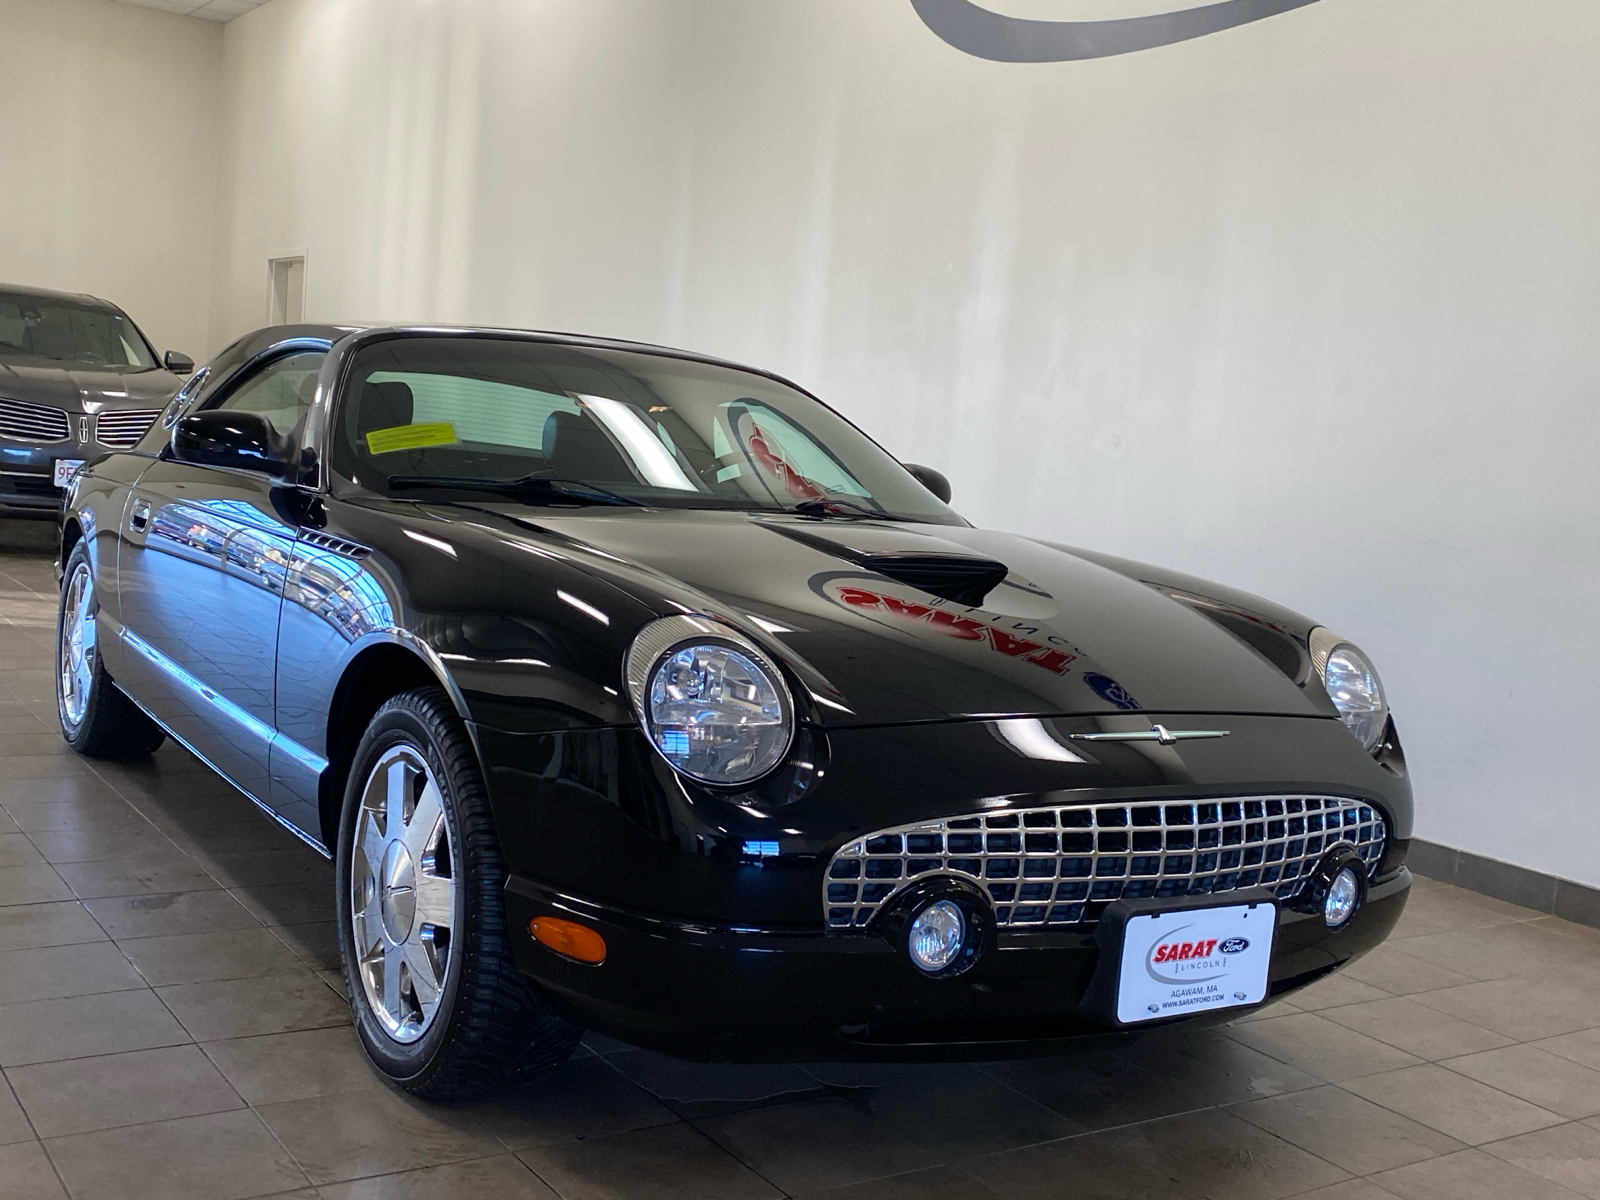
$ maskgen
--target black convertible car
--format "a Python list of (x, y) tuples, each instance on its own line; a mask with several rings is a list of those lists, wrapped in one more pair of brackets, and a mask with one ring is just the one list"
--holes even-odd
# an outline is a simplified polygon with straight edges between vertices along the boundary
[(1376, 672), (1359, 649), (1305, 618), (1229, 588), (1104, 555), (973, 528), (950, 509), (942, 475), (897, 461), (815, 397), (770, 374), (669, 349), (579, 337), (494, 330), (293, 326), (243, 337), (195, 375), (137, 447), (95, 458), (71, 485), (63, 510), (58, 709), (65, 738), (86, 755), (136, 754), (174, 736), (291, 830), (335, 859), (342, 952), (356, 1026), (377, 1067), (413, 1092), (446, 1097), (514, 1082), (569, 1055), (583, 1026), (692, 1059), (988, 1058), (1036, 1053), (1170, 1023), (1220, 1021), (1321, 978), (1385, 938), (1406, 903), (1412, 807), (1404, 760)]

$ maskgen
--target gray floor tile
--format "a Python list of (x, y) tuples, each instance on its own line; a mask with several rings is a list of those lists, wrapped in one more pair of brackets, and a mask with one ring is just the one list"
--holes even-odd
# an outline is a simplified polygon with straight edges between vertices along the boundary
[(1428, 1064), (1349, 1081), (1344, 1085), (1348, 1090), (1471, 1146), (1562, 1123), (1562, 1117), (1502, 1091), (1455, 1074), (1440, 1066)]
[(676, 1122), (679, 1118), (671, 1110), (595, 1055), (572, 1060), (527, 1088), (473, 1105), (472, 1113), (511, 1150), (516, 1151), (565, 1140), (593, 1138)]
[(0, 868), (40, 865), (45, 861), (28, 836), (20, 832), (14, 833), (0, 834)]
[[(366, 1057), (353, 1028), (349, 1025), (205, 1043), (204, 1049), (232, 1085), (252, 1106), (386, 1088), (385, 1083)], [(513, 1107), (514, 1099), (497, 1098), (491, 1105)]]
[(19, 1102), (4, 1078), (0, 1078), (0, 1146), (35, 1139), (35, 1133)]
[(22, 832), (41, 833), (103, 828), (148, 827), (148, 823), (125, 801), (108, 789), (102, 792), (65, 799), (54, 798), (30, 801), (11, 801), (5, 807)]
[(1418, 994), (1417, 1002), (1520, 1041), (1530, 1041), (1600, 1026), (1600, 1008), (1594, 1004), (1595, 986), (1591, 981), (1571, 977), (1547, 976), (1535, 987), (1520, 979), (1499, 979)]
[(75, 899), (73, 891), (50, 865), (41, 863), (34, 865), (0, 866), (0, 906), (42, 903)]
[(62, 1187), (42, 1145), (35, 1140), (0, 1146), (0, 1200), (68, 1200), (66, 1191)]
[(1406, 995), (1474, 982), (1472, 977), (1460, 971), (1441, 966), (1410, 954), (1403, 942), (1391, 941), (1379, 946), (1368, 954), (1348, 965), (1341, 973), (1347, 977), (1368, 983), (1394, 995)]
[(84, 900), (84, 905), (113, 938), (126, 939), (258, 927), (260, 922), (226, 891), (191, 891)]
[(1067, 1136), (1080, 1131), (1078, 1124), (974, 1068), (960, 1065), (928, 1065), (919, 1074), (919, 1078), (880, 1087), (866, 1097), (865, 1106), (875, 1123), (886, 1125), (936, 1156), (937, 1162), (949, 1162)]
[(120, 950), (109, 940), (62, 946), (43, 947), (0, 952), (0, 1005), (143, 988), (145, 982)]
[(287, 1191), (308, 1184), (305, 1174), (251, 1110), (237, 1110), (68, 1136), (49, 1141), (48, 1148), (75, 1200), (235, 1200)]
[(5, 1067), (186, 1043), (192, 1039), (152, 991), (138, 990), (11, 1004), (0, 1008), (0, 1065)]
[(37, 833), (28, 836), (46, 861), (57, 864), (122, 859), (144, 855), (158, 856), (170, 852), (174, 847), (173, 841), (154, 827), (146, 824), (141, 827), (131, 827), (119, 830), (96, 828)]
[(1230, 1036), (1271, 1056), (1319, 1078), (1332, 1082), (1418, 1064), (1419, 1058), (1314, 1013), (1295, 1013), (1283, 1017), (1235, 1026), (1229, 1030)]
[(1408, 899), (1405, 911), (1391, 936), (1397, 940), (1440, 933), (1487, 928), (1492, 926), (1537, 918), (1540, 914), (1509, 905), (1498, 909), (1469, 901), (1462, 889), (1446, 888), (1413, 893)]
[(265, 927), (251, 928), (125, 940), (118, 945), (152, 986), (237, 979), (304, 970), (304, 965), (289, 947)]
[(243, 1101), (197, 1046), (185, 1045), (8, 1068), (6, 1074), (39, 1136), (45, 1138), (245, 1107)]
[(79, 774), (70, 777), (50, 779), (26, 779), (7, 776), (0, 780), (0, 803), (9, 813), (23, 806), (88, 801), (116, 803), (121, 799), (112, 787), (96, 776)]
[(262, 921), (270, 925), (291, 926), (330, 920), (334, 912), (333, 886), (330, 880), (318, 880), (232, 889), (234, 896)]
[(0, 908), (0, 950), (59, 945), (105, 940), (107, 935), (91, 914), (78, 901), (61, 902), (11, 906)]
[(961, 1168), (1002, 1196), (1056, 1200), (1068, 1194), (1075, 1200), (1125, 1200), (1129, 1198), (1225, 1197), (1229, 1200), (1274, 1200), (1348, 1179), (1347, 1172), (1230, 1113), (1212, 1109), (1044, 1144), (964, 1162)]
[(318, 1191), (323, 1200), (489, 1200), (559, 1200), (558, 1196), (520, 1161), (508, 1154), (494, 1157), (376, 1177), (348, 1183), (323, 1185)]
[(945, 1164), (948, 1156), (906, 1138), (885, 1121), (876, 1121), (857, 1105), (835, 1098), (748, 1110), (695, 1122), (699, 1129), (772, 1184), (787, 1192), (817, 1190)]
[(1479, 1150), (1467, 1150), (1456, 1154), (1374, 1175), (1372, 1181), (1404, 1200), (1574, 1200), (1579, 1194)]
[(1600, 1200), (1600, 1132), (1582, 1123), (1575, 1122), (1487, 1144), (1482, 1149), (1487, 1153), (1532, 1174), (1560, 1185), (1593, 1200)]
[(174, 847), (160, 853), (98, 861), (55, 864), (55, 869), (80, 899), (92, 899), (219, 889), (222, 885), (185, 854)]
[(998, 1195), (958, 1168), (944, 1166), (817, 1191), (797, 1194), (796, 1200), (993, 1200)]
[(1324, 1011), (1321, 1016), (1429, 1061), (1467, 1054), (1511, 1044), (1511, 1039), (1427, 1007), (1408, 997), (1396, 997)]
[(1600, 1028), (1591, 1028), (1542, 1040), (1534, 1043), (1548, 1052), (1600, 1071)]
[(1364, 1174), (1392, 1168), (1464, 1149), (1463, 1143), (1333, 1085), (1239, 1105), (1230, 1112), (1354, 1174)]
[(301, 925), (275, 926), (268, 927), (307, 965), (316, 970), (338, 971), (341, 966), (337, 924), (334, 920)]
[(653, 1200), (767, 1200), (781, 1196), (780, 1192), (692, 1126), (681, 1123), (595, 1139), (555, 1143), (521, 1152), (517, 1156), (566, 1200), (631, 1200), (648, 1195)]
[(1577, 944), (1571, 939), (1526, 923), (1517, 923), (1467, 931), (1444, 933), (1409, 939), (1402, 943), (1407, 953), (1477, 980), (1495, 979), (1532, 973), (1539, 974), (1569, 966), (1575, 961), (1600, 962), (1600, 945), (1593, 948)]
[(1026, 1059), (981, 1065), (981, 1071), (1065, 1117), (1078, 1133), (1149, 1120), (1201, 1106), (1190, 1102), (1181, 1089), (1134, 1065), (1121, 1055), (1104, 1052), (1037, 1059)]
[(264, 1105), (257, 1109), (272, 1131), (317, 1185), (495, 1155), (504, 1149), (472, 1115), (439, 1105), (429, 1105), (389, 1089), (363, 1092), (357, 1101), (344, 1094)]
[(1444, 1061), (1439, 1065), (1573, 1120), (1600, 1114), (1600, 1072), (1530, 1045), (1517, 1045)]
[(1322, 1011), (1338, 1007), (1384, 999), (1392, 994), (1374, 985), (1356, 979), (1340, 971), (1292, 994), (1291, 999), (1296, 1008), (1302, 1011)]
[(210, 1041), (349, 1024), (349, 1006), (314, 973), (299, 967), (291, 972), (248, 978), (175, 985), (156, 989), (159, 996), (197, 1040)]

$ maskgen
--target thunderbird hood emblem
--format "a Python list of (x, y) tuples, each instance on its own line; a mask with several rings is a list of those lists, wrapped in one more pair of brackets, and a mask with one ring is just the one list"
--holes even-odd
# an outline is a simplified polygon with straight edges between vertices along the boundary
[(1170, 730), (1161, 724), (1155, 724), (1148, 730), (1068, 735), (1071, 739), (1089, 741), (1153, 741), (1165, 746), (1173, 745), (1182, 740), (1214, 739), (1229, 736), (1231, 731), (1215, 730)]

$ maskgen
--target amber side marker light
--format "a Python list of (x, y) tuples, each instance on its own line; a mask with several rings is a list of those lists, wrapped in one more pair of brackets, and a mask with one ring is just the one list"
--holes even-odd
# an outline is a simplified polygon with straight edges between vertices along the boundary
[(533, 937), (542, 944), (564, 956), (586, 964), (597, 965), (603, 962), (607, 953), (605, 941), (597, 931), (572, 921), (550, 916), (540, 916), (530, 921), (529, 930)]

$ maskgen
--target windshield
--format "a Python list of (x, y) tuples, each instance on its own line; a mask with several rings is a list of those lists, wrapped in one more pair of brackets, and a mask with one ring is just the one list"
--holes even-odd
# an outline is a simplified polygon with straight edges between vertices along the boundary
[(818, 401), (772, 379), (736, 369), (640, 352), (482, 338), (430, 337), (389, 339), (358, 352), (334, 425), (331, 452), (334, 473), (370, 492), (425, 499), (435, 492), (426, 481), (438, 478), (440, 489), (506, 482), (508, 494), (538, 502), (583, 503), (582, 489), (651, 506), (810, 510), (850, 516), (881, 515), (941, 523), (961, 521), (867, 436)]
[(33, 358), (98, 366), (102, 365), (148, 369), (155, 365), (147, 343), (126, 316), (114, 309), (96, 304), (0, 292), (0, 358)]

